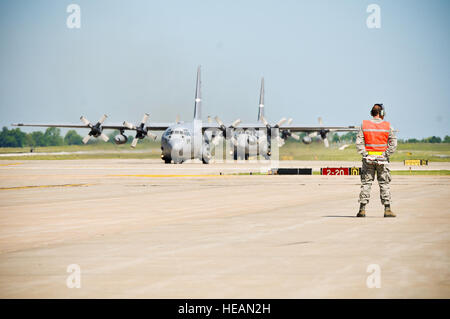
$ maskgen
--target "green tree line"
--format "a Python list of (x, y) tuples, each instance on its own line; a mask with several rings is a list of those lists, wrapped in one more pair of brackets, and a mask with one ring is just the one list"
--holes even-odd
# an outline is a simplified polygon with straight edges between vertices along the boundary
[(82, 144), (82, 137), (74, 130), (69, 130), (64, 137), (62, 136), (59, 128), (47, 128), (45, 132), (37, 131), (29, 133), (24, 133), (18, 128), (9, 130), (7, 127), (4, 127), (0, 133), (0, 147), (22, 147), (27, 146), (31, 147), (50, 146), (73, 145), (78, 145)]
[[(447, 135), (443, 138), (442, 138), (438, 136), (433, 136), (421, 139), (412, 138), (406, 139), (398, 139), (399, 144), (400, 143), (450, 143), (450, 136), (448, 135)], [(337, 133), (333, 134), (329, 134), (329, 140), (332, 142), (336, 143), (341, 141), (350, 142), (356, 142), (356, 140), (357, 132), (349, 132), (342, 135), (338, 135)]]
[[(51, 146), (74, 145), (82, 145), (82, 137), (74, 130), (69, 130), (63, 137), (61, 134), (61, 130), (55, 127), (47, 128), (44, 132), (40, 131), (36, 131), (29, 133), (22, 132), (20, 128), (10, 129), (3, 127), (0, 133), (0, 147), (36, 147)], [(114, 143), (114, 136), (120, 132), (114, 131), (108, 135), (111, 143)], [(91, 138), (88, 143), (91, 144), (99, 143), (100, 141), (94, 138)], [(129, 135), (127, 143), (131, 143), (133, 137)]]

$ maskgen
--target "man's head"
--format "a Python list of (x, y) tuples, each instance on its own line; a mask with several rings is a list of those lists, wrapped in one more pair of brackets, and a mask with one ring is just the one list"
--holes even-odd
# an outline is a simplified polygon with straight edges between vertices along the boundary
[(376, 103), (378, 104), (374, 104), (373, 108), (371, 110), (370, 114), (375, 118), (379, 118), (384, 119), (385, 113), (384, 108), (382, 103)]

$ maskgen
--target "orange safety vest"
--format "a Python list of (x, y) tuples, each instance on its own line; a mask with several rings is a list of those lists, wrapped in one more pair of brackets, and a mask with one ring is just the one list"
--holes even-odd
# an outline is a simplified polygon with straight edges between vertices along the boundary
[(369, 120), (364, 120), (362, 125), (363, 135), (364, 133), (365, 147), (366, 151), (371, 152), (383, 152), (387, 150), (388, 144), (388, 140), (390, 129), (390, 123), (386, 121), (378, 122), (380, 123), (375, 123)]

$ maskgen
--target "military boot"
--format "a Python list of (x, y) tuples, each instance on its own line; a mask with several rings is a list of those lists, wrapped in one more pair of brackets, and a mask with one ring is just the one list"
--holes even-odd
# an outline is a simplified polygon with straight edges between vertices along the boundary
[(356, 216), (357, 217), (365, 217), (366, 215), (365, 216), (365, 212), (363, 209), (362, 211), (360, 210)]
[(385, 205), (384, 217), (396, 217), (396, 216), (391, 210), (390, 205)]
[(357, 213), (356, 217), (363, 217), (367, 216), (365, 214), (365, 204), (360, 204), (360, 206), (358, 214)]

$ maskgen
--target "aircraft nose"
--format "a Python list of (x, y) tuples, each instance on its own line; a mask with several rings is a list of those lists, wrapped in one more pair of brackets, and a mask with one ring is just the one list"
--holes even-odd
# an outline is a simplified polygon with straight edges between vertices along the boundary
[(181, 156), (183, 152), (183, 146), (181, 142), (174, 140), (172, 140), (169, 142), (172, 154), (177, 156)]
[(247, 136), (246, 136), (243, 134), (242, 134), (238, 136), (237, 141), (237, 145), (240, 147), (245, 147), (245, 146), (247, 142)]
[(173, 139), (171, 139), (168, 141), (170, 146), (172, 149), (180, 146), (180, 144), (181, 144), (179, 140), (177, 139), (171, 138)]
[(240, 138), (242, 139), (239, 139), (239, 146), (243, 148), (245, 147), (247, 143), (245, 142), (247, 142), (244, 138)]

